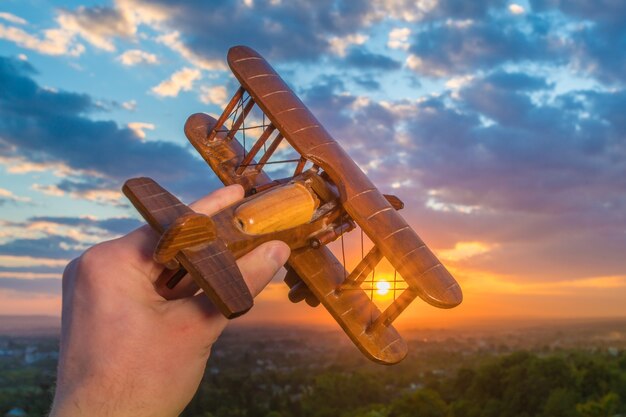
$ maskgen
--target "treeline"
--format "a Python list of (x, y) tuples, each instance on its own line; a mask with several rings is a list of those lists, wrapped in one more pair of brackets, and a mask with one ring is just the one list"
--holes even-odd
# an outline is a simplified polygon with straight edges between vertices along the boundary
[[(480, 355), (466, 356), (438, 351), (418, 358), (413, 356), (398, 366), (386, 367), (367, 364), (356, 355), (338, 356), (332, 359), (311, 358), (311, 362), (298, 361), (287, 368), (260, 366), (255, 354), (235, 361), (217, 371), (211, 365), (197, 393), (182, 417), (514, 417), (626, 417), (626, 352), (615, 354), (577, 351), (546, 354), (522, 352), (497, 357)], [(24, 410), (29, 417), (46, 415), (53, 394), (55, 362), (49, 360), (26, 366), (5, 358), (0, 361), (0, 417), (15, 407)], [(221, 358), (214, 363), (221, 363), (227, 358)]]
[(423, 373), (415, 382), (407, 385), (407, 375), (401, 373), (394, 379), (394, 367), (374, 371), (353, 369), (349, 371), (337, 367), (315, 375), (302, 371), (287, 375), (276, 373), (251, 375), (244, 370), (237, 374), (214, 375), (203, 382), (198, 393), (183, 415), (187, 417), (458, 417), (603, 417), (626, 416), (626, 354), (617, 355), (583, 352), (570, 352), (546, 356), (525, 352), (518, 352), (503, 357), (493, 358), (475, 366), (461, 368), (451, 376), (430, 372)]

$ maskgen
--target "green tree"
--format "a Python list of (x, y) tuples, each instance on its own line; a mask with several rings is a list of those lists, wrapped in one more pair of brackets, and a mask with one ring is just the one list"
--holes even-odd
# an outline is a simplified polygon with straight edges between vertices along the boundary
[(610, 417), (616, 414), (619, 409), (620, 398), (615, 392), (610, 392), (597, 400), (590, 400), (577, 406), (577, 410), (582, 417)]
[(551, 391), (543, 409), (543, 416), (548, 417), (581, 417), (580, 413), (576, 410), (577, 394), (570, 389), (562, 388), (558, 388)]
[(391, 406), (389, 417), (445, 417), (448, 413), (448, 409), (447, 404), (443, 401), (438, 392), (428, 389), (422, 389), (406, 395), (394, 401)]

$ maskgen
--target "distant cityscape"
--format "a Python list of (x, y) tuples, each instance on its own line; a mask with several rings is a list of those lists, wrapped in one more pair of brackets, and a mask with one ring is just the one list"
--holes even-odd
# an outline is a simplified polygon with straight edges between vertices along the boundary
[[(357, 374), (383, 385), (382, 391), (388, 393), (390, 400), (413, 393), (431, 389), (442, 381), (457, 378), (460, 369), (473, 369), (485, 363), (520, 352), (529, 352), (538, 360), (571, 353), (600, 356), (605, 360), (626, 362), (626, 319), (604, 320), (578, 320), (511, 324), (505, 323), (449, 329), (416, 329), (403, 332), (410, 347), (409, 356), (398, 365), (387, 367), (375, 364), (364, 358), (340, 330), (312, 329), (293, 327), (234, 325), (228, 328), (216, 344), (206, 370), (204, 382), (183, 416), (257, 416), (324, 415), (305, 408), (319, 389), (320, 378), (347, 378), (346, 383)], [(0, 417), (45, 416), (53, 394), (56, 363), (58, 359), (58, 319), (0, 317)], [(365, 412), (354, 416), (376, 416)]]

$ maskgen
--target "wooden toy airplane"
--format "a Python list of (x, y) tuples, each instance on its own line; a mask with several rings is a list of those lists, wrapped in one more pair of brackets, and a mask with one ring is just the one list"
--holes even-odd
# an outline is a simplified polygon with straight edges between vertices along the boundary
[[(462, 292), (457, 282), (396, 210), (404, 205), (397, 197), (383, 195), (324, 128), (263, 57), (249, 47), (237, 46), (228, 50), (228, 63), (240, 86), (218, 119), (202, 113), (191, 115), (185, 125), (185, 135), (225, 185), (241, 184), (247, 193), (245, 198), (209, 217), (195, 212), (149, 178), (129, 179), (122, 190), (146, 220), (162, 236), (153, 256), (156, 261), (178, 271), (167, 284), (172, 289), (187, 272), (225, 316), (233, 319), (252, 308), (253, 299), (234, 261), (262, 243), (272, 240), (282, 240), (292, 248), (292, 254), (288, 261), (285, 281), (290, 287), (289, 297), (292, 302), (304, 301), (312, 306), (323, 305), (367, 358), (383, 364), (395, 364), (407, 355), (407, 345), (391, 324), (417, 296), (435, 307), (453, 308), (462, 302)], [(384, 256), (406, 282), (407, 287), (382, 313), (361, 286)], [(374, 245), (350, 273), (325, 245), (358, 226)], [(289, 144), (300, 157), (280, 162), (296, 164), (293, 174), (273, 181), (263, 169), (277, 162), (270, 159)], [(246, 119), (255, 105), (263, 114), (262, 132), (250, 148), (245, 147)], [(244, 146), (236, 138), (243, 135)]]

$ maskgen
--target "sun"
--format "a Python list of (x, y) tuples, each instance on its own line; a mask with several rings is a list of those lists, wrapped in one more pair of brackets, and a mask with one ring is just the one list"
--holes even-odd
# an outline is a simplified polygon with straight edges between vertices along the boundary
[(375, 285), (377, 293), (378, 294), (382, 296), (386, 295), (389, 291), (391, 286), (389, 282), (387, 281), (381, 280), (383, 281), (377, 281)]

